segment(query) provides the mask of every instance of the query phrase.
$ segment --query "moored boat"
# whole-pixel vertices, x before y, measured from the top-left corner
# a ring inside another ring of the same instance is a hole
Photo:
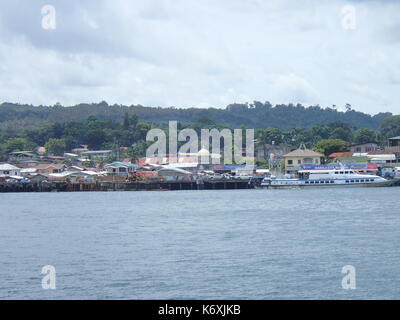
[[[334,187],[338,186],[345,187],[363,187],[386,186],[391,185],[390,181],[380,176],[369,174],[361,174],[349,169],[340,169],[336,170],[319,170],[299,171],[299,178],[266,178],[261,182],[261,187],[270,188],[282,188],[305,187]]]

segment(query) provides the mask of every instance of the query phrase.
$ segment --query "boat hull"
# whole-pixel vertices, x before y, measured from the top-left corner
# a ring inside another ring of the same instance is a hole
[[[365,187],[363,188],[380,187],[390,187],[396,185],[391,181],[385,181],[383,182],[376,183],[372,183],[338,184],[318,184],[320,185],[313,184],[315,185],[309,184],[292,184],[294,185],[289,184],[285,185],[263,184],[260,185],[260,188],[267,189],[282,189],[305,188],[356,188],[360,188]]]

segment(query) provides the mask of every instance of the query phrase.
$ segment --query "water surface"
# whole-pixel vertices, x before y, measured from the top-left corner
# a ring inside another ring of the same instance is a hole
[[[64,193],[0,193],[0,299],[355,299],[400,299],[400,215],[399,204],[400,188],[374,188],[346,189],[334,188],[330,189],[280,190],[237,190],[215,191]],[[43,290],[41,286],[41,270],[44,265],[54,265],[57,273],[57,290]],[[341,269],[346,265],[353,265],[356,269],[357,290],[343,290],[341,284],[343,276]]]

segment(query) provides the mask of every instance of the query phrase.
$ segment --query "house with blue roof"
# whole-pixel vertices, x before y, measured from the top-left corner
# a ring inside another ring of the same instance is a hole
[[[104,166],[104,168],[110,176],[111,175],[130,175],[134,173],[136,169],[137,165],[127,162],[117,162],[119,161],[108,164]]]

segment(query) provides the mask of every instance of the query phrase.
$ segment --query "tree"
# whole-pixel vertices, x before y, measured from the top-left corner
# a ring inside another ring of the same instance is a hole
[[[339,127],[335,129],[331,132],[330,139],[336,139],[343,140],[349,142],[351,142],[353,137],[352,136],[352,132],[350,128],[347,128]]]
[[[106,135],[103,129],[92,129],[87,132],[85,139],[86,139],[86,143],[93,149],[98,149],[102,146],[106,139]]]
[[[381,132],[384,136],[388,138],[398,136],[400,136],[400,115],[395,115],[397,116],[392,116],[387,118],[382,121],[381,126]]]
[[[59,156],[63,155],[66,150],[66,141],[63,139],[58,139],[50,138],[45,145],[46,150],[48,154]]]
[[[345,141],[338,139],[327,139],[319,141],[315,144],[313,150],[317,152],[323,153],[325,156],[329,156],[331,154],[335,152],[344,152],[348,150],[348,143]]]
[[[35,143],[25,138],[11,138],[7,140],[1,145],[1,147],[2,151],[7,154],[18,151],[33,151],[36,147]]]
[[[377,132],[373,130],[366,128],[361,128],[357,130],[354,137],[354,141],[361,144],[362,143],[377,142]]]

